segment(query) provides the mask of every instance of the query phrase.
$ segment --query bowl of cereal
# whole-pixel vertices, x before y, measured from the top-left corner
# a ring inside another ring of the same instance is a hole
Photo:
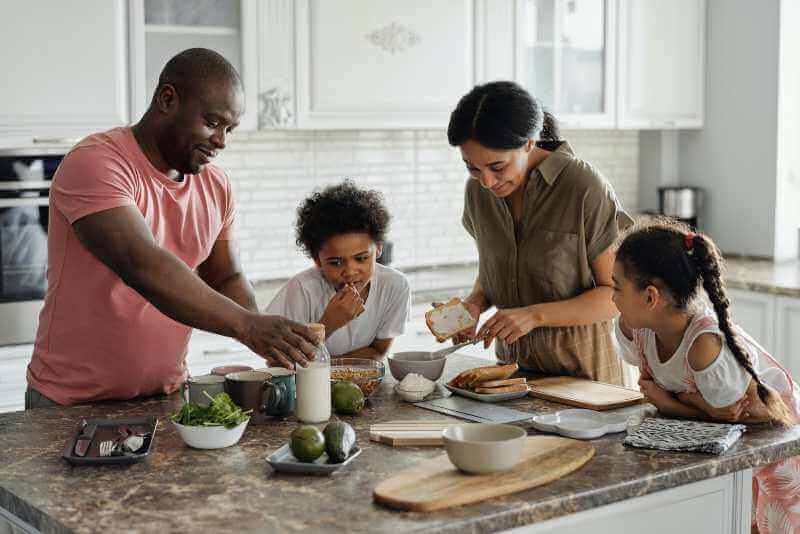
[[[331,358],[331,381],[349,381],[355,383],[361,390],[365,398],[369,397],[376,390],[383,380],[385,375],[385,366],[382,362],[370,359],[358,358]]]

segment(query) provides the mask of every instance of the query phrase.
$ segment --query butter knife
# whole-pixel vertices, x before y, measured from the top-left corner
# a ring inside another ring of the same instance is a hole
[[[81,430],[76,439],[74,450],[75,455],[81,457],[85,456],[90,446],[97,427],[97,423],[89,423],[85,418],[81,423]]]

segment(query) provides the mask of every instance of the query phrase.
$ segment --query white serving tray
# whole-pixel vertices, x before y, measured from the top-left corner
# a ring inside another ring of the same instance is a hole
[[[594,439],[609,433],[626,431],[628,418],[633,414],[629,410],[614,412],[601,412],[584,409],[566,409],[558,412],[536,416],[532,420],[533,425],[538,431],[556,433],[568,437],[580,439]]]

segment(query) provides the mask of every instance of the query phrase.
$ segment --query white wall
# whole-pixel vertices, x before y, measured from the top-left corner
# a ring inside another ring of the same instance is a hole
[[[445,131],[266,131],[235,134],[217,162],[230,174],[238,206],[238,233],[245,272],[253,280],[285,278],[310,264],[295,246],[293,226],[296,208],[303,198],[315,188],[350,177],[360,184],[383,192],[393,219],[389,237],[395,244],[393,265],[400,267],[452,264],[476,261],[474,245],[461,226],[463,189],[467,174],[458,151],[447,144]],[[564,137],[569,140],[579,156],[593,163],[609,179],[626,209],[637,212],[638,168],[638,131],[563,131]]]
[[[708,0],[706,99],[705,127],[701,130],[681,132],[680,145],[680,175],[682,184],[702,186],[707,190],[705,229],[724,251],[761,256],[773,256],[775,252],[776,168],[778,117],[779,0]]]

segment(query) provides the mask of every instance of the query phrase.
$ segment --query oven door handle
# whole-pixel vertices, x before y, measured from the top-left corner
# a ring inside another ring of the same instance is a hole
[[[46,197],[36,197],[34,198],[0,198],[0,208],[28,207],[31,206],[49,206],[49,199]]]

